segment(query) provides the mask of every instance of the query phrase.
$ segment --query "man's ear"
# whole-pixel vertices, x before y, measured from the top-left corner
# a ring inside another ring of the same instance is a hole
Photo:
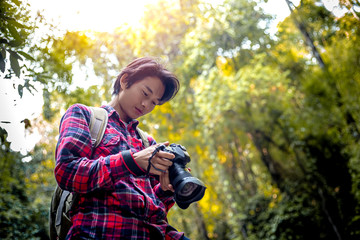
[[[126,89],[127,85],[128,85],[127,80],[127,78],[128,74],[124,74],[120,79],[120,89]]]

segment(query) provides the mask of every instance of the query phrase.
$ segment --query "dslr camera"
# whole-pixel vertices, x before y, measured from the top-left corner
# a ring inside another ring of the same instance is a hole
[[[175,200],[178,206],[182,209],[187,209],[192,202],[198,201],[202,199],[205,193],[206,188],[203,182],[197,178],[192,176],[186,168],[186,164],[191,161],[190,157],[184,146],[177,144],[171,144],[168,146],[162,146],[160,150],[174,154],[175,158],[170,160],[174,163],[169,169],[169,174],[170,182],[173,186],[175,191]]]

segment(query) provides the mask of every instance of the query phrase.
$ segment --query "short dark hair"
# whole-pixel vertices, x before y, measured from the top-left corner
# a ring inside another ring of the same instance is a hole
[[[158,77],[164,85],[165,89],[163,96],[160,100],[160,105],[172,99],[177,93],[179,89],[180,85],[179,81],[176,76],[165,68],[159,61],[154,58],[150,57],[142,57],[134,60],[122,70],[115,81],[112,95],[117,95],[121,91],[120,80],[123,75],[126,74],[127,84],[126,88],[128,88],[133,84],[140,80],[144,79],[146,77]]]

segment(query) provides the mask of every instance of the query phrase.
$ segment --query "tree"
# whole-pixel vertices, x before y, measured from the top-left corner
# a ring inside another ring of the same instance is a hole
[[[25,156],[11,150],[10,143],[6,140],[7,134],[6,130],[0,127],[0,145],[1,149],[0,154],[0,182],[2,186],[0,192],[0,237],[3,239],[47,239],[47,235],[43,220],[45,216],[42,215],[39,208],[32,205],[31,197],[27,191],[26,176],[27,169],[30,167],[30,164],[23,161]],[[46,207],[43,207],[42,211],[46,213]]]
[[[19,176],[2,168],[5,181],[14,181],[24,191],[27,198],[23,207],[41,212],[39,216],[45,212],[35,203],[48,201],[54,181],[52,176],[53,158],[58,122],[63,111],[71,104],[81,102],[90,105],[99,105],[110,98],[112,83],[122,67],[135,57],[147,55],[159,56],[163,61],[168,61],[180,79],[182,87],[174,100],[154,110],[152,114],[140,119],[141,128],[147,131],[160,142],[166,140],[186,146],[192,160],[189,164],[193,175],[203,180],[208,185],[204,198],[184,211],[175,206],[169,213],[170,224],[183,231],[192,239],[357,239],[359,235],[359,211],[360,195],[358,188],[360,181],[359,146],[359,53],[359,23],[356,13],[358,1],[340,1],[340,4],[350,4],[352,10],[337,19],[318,1],[303,0],[279,26],[275,37],[270,37],[267,28],[270,18],[252,1],[236,1],[228,0],[215,6],[202,1],[183,0],[171,3],[163,1],[149,8],[143,20],[143,27],[138,29],[128,26],[121,27],[112,33],[78,32],[67,32],[59,37],[50,36],[43,38],[41,44],[32,43],[28,53],[35,59],[33,63],[43,76],[39,80],[44,87],[45,104],[43,115],[31,122],[32,128],[37,128],[44,137],[29,155],[30,162],[19,161],[18,152],[5,155],[17,163]],[[104,81],[100,86],[74,87],[73,68],[78,68],[88,73],[87,78],[96,77]],[[320,66],[306,43],[305,32],[309,37],[326,67]],[[18,194],[1,194],[2,199],[20,199]],[[13,71],[9,59],[5,59],[8,75]],[[293,19],[295,15],[305,31],[301,32]],[[7,42],[12,36],[6,26]],[[43,217],[38,224],[45,227],[45,221]],[[25,184],[19,182],[17,179],[26,179]],[[35,198],[29,192],[36,192]],[[152,14],[160,11],[164,14]]]
[[[21,74],[24,74],[27,67],[24,61],[25,60],[33,61],[34,59],[24,50],[29,44],[29,35],[33,33],[35,27],[32,22],[29,22],[29,12],[21,2],[16,0],[7,0],[0,3],[0,16],[1,22],[0,26],[1,32],[0,45],[1,43],[0,62],[0,71],[6,75],[2,75],[7,79],[11,79],[15,76],[19,78]],[[31,92],[34,89],[28,77],[33,77],[35,73],[30,73],[29,75],[25,75],[24,84],[19,84],[18,89],[19,95],[22,96],[22,92],[24,87]]]

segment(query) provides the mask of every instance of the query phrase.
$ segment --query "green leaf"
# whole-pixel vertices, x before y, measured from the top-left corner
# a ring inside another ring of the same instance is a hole
[[[27,59],[32,61],[36,61],[35,60],[33,57],[26,53],[22,51],[18,51],[18,53],[25,57]]]
[[[6,59],[6,51],[4,47],[0,47],[1,53],[4,59],[5,57]]]
[[[2,53],[0,53],[0,71],[4,73],[5,71],[5,56],[4,58]]]
[[[20,75],[20,67],[18,61],[18,59],[12,54],[10,54],[10,61],[11,67],[15,73],[15,74],[18,78]]]
[[[18,47],[22,45],[23,41],[19,40],[12,40],[14,41],[10,41],[8,44],[12,47]]]
[[[8,50],[8,51],[10,54],[12,56],[19,60],[23,60],[21,56],[16,52],[12,50]]]
[[[30,83],[31,80],[29,79],[25,79],[25,81],[24,88],[25,88],[32,94],[33,94],[32,90],[33,90],[37,91],[35,87],[31,84]]]
[[[30,27],[24,25],[14,20],[9,20],[8,22],[12,25],[18,28],[30,29]]]
[[[12,0],[13,4],[14,3],[19,7],[21,2],[17,0]]]
[[[11,25],[8,25],[7,27],[10,33],[15,40],[16,41],[22,41],[22,39],[15,27]]]
[[[22,98],[23,94],[23,86],[22,85],[18,85],[18,92],[21,98]]]

